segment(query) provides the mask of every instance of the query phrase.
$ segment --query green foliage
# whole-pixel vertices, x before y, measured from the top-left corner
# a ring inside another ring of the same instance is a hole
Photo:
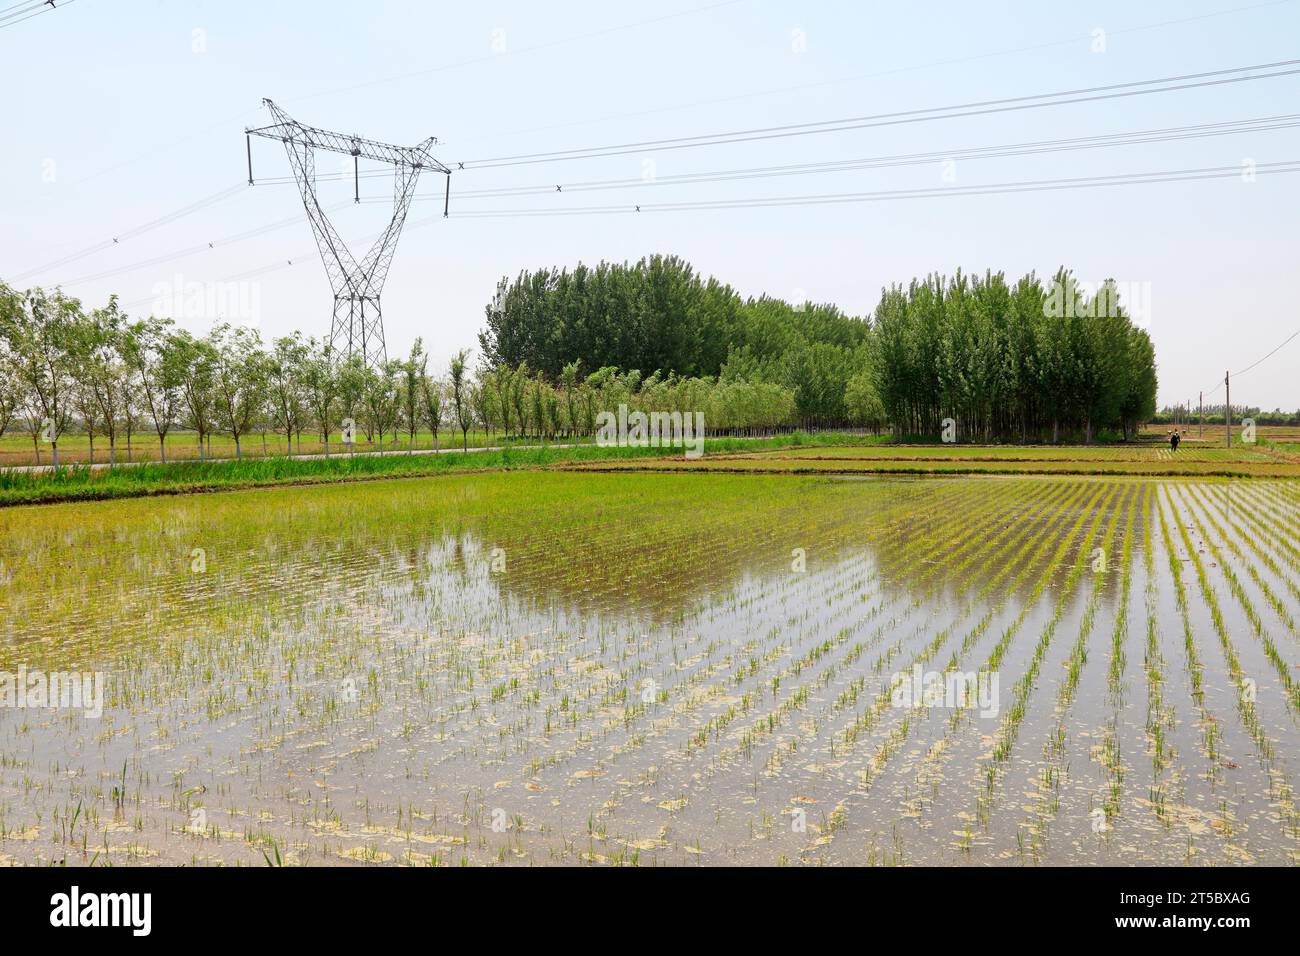
[[[819,344],[838,353],[850,354],[866,340],[868,327],[864,321],[843,315],[834,306],[794,305],[771,298],[744,300],[733,289],[712,279],[702,280],[688,264],[673,256],[652,256],[633,264],[600,263],[595,269],[580,264],[572,270],[543,269],[521,273],[514,281],[500,280],[494,300],[486,309],[485,329],[479,334],[480,349],[489,367],[525,365],[554,382],[562,378],[566,364],[579,360],[588,369],[612,367],[692,377],[720,377],[770,381],[797,387],[782,376],[824,360],[826,351],[804,359],[784,357]],[[821,416],[825,411],[810,404],[808,411]]]
[[[1127,438],[1155,411],[1156,377],[1153,346],[1146,332],[1132,324],[1119,302],[1113,284],[1106,284],[1091,298],[1083,294],[1068,271],[1059,271],[1049,291],[1031,274],[1011,288],[1000,272],[972,280],[960,272],[950,280],[937,275],[885,290],[874,318],[872,360],[878,396],[898,435],[940,435],[944,418],[953,419],[958,440],[1060,441],[1069,432],[1090,442],[1101,429],[1117,429]]]

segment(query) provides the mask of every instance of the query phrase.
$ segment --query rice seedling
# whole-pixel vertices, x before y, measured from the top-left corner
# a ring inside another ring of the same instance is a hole
[[[1250,679],[1287,691],[1294,649],[1300,500],[1286,485],[1205,483],[1069,477],[847,478],[833,475],[551,471],[529,469],[0,510],[1,669],[103,672],[103,716],[58,709],[0,709],[0,853],[23,862],[286,865],[463,865],[852,862],[877,864],[1101,861],[1292,862],[1298,831],[1290,786],[1296,731],[1286,694],[1239,704]],[[898,690],[918,672],[942,689],[954,681],[1004,677],[994,717],[973,697],[898,703]],[[1239,798],[1253,786],[1269,794],[1268,807]],[[1129,767],[1145,744],[1151,773]],[[1096,547],[1113,556],[1103,571],[1092,561]],[[1108,829],[1092,833],[1094,808]]]

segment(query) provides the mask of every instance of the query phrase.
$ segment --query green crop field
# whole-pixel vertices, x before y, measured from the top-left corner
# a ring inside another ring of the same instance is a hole
[[[1292,864],[1300,862],[1300,821],[1294,795],[1300,739],[1300,485],[1278,480],[1042,476],[854,477],[791,474],[595,473],[525,470],[0,509],[0,667],[102,674],[99,721],[71,709],[0,711],[0,862],[39,864],[912,864]]]

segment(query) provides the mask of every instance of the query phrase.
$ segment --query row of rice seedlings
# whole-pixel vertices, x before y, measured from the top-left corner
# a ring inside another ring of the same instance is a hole
[[[797,637],[789,635],[795,622],[789,620],[784,628],[773,628],[769,636],[782,638],[762,660],[767,661],[797,645],[810,644],[810,649],[803,656],[795,658],[778,674],[758,676],[760,660],[751,655],[747,667],[735,674],[730,687],[725,688],[730,693],[741,692],[746,708],[761,696],[756,692],[764,685],[771,687],[774,696],[784,680],[799,675],[803,668],[814,663],[831,648],[826,641],[818,643],[816,638],[801,632]],[[837,592],[824,592],[828,603],[860,590],[862,583],[875,583],[875,573],[865,582],[855,568],[841,565],[834,572],[845,576],[846,581]],[[902,540],[903,554],[917,547],[914,543],[903,540],[907,529],[899,524],[877,543],[886,551]],[[869,592],[859,592],[855,600],[845,602],[821,623],[829,630],[838,614],[854,612],[859,604],[870,596]],[[697,728],[687,736],[687,752],[698,746],[696,742],[716,735],[721,728],[715,725],[713,733],[707,728]],[[781,583],[781,587],[806,587],[801,580],[792,576]],[[869,620],[883,612],[890,602],[880,602],[868,614]],[[747,677],[756,679],[756,686],[747,690],[743,685]],[[842,643],[849,631],[841,628],[836,643]],[[760,617],[767,612],[767,607],[756,609]],[[817,589],[815,580],[807,582]]]
[[[947,528],[936,529],[936,535],[918,536],[910,553],[903,556],[904,561],[920,561],[923,555],[943,550],[945,562],[933,564],[917,583],[928,582],[920,596],[914,599],[908,614],[930,601],[937,589],[943,582],[939,577],[940,572],[949,578],[960,578],[962,572],[985,553],[992,542],[987,536],[989,530],[1002,520],[1002,513],[995,508],[999,503],[996,496],[985,503],[990,507],[980,520],[966,523],[955,538]],[[878,657],[872,668],[873,672],[880,673],[885,662],[883,657]],[[945,540],[947,546],[940,549],[936,537]],[[896,618],[889,623],[894,628],[902,621]],[[832,753],[834,753],[834,738],[832,738]]]
[[[673,649],[673,660],[667,663],[670,673],[664,675],[665,679],[672,677],[675,671],[678,675],[683,671],[680,655],[687,649],[680,649],[674,642]],[[629,675],[625,672],[622,680],[615,680],[611,686],[617,689],[614,694],[614,699],[625,699],[627,695],[627,689],[630,685],[627,679]],[[694,659],[706,661],[703,665],[698,664],[695,666],[704,666],[711,670],[715,670],[718,666],[717,662],[709,660],[709,653],[702,655],[696,655]],[[657,695],[662,701],[670,691],[666,688]],[[600,703],[609,703],[608,693]],[[710,650],[718,643],[710,640]],[[692,698],[688,695],[680,694],[677,696],[686,696],[688,700]]]
[[[1103,804],[1108,819],[1116,815],[1121,801],[1123,772],[1120,760],[1118,733],[1121,699],[1120,691],[1132,570],[1132,541],[1137,502],[1141,496],[1136,486],[1128,486],[1122,501],[1115,504],[1100,547],[1102,560],[1094,562],[1092,588],[1081,619],[1076,640],[1065,663],[1066,675],[1058,690],[1054,728],[1047,736],[1045,755],[1049,762],[1040,781],[1039,796],[1030,812],[1032,819],[1026,826],[1032,836],[1026,849],[1037,858],[1045,844],[1049,824],[1059,811],[1061,791],[1069,780],[1069,766],[1067,760],[1067,721],[1088,656],[1087,648],[1107,576],[1112,543],[1120,515],[1126,511],[1120,556],[1121,594],[1111,637],[1110,663],[1107,675],[1111,712],[1103,738],[1101,753],[1108,784]],[[1018,834],[1017,845],[1026,848]]]
[[[717,736],[736,714],[735,708],[731,707],[721,716],[713,718],[708,726],[692,740],[688,749],[688,753],[703,745],[706,731],[709,736]],[[827,650],[827,643],[813,644],[812,648],[804,658],[794,660],[793,673],[796,678],[803,667],[816,662]],[[844,591],[855,590],[860,584],[861,576],[850,567],[849,581]],[[856,600],[845,605],[841,611],[833,612],[827,620],[823,622],[828,627],[833,623],[835,616],[843,611],[851,610],[862,602]],[[774,687],[779,686],[781,678],[790,674],[781,674],[772,678]],[[756,687],[752,690],[746,692],[746,706],[751,695],[757,696],[756,691],[760,688]],[[781,633],[781,628],[773,628],[771,634],[776,635]],[[659,760],[665,755],[654,755],[651,759]],[[758,613],[771,613],[761,607]],[[803,579],[808,581],[815,588],[815,580]],[[841,629],[841,638],[846,629]],[[794,622],[787,622],[787,627]],[[716,767],[716,759],[712,765]]]
[[[1110,638],[1110,659],[1105,679],[1110,701],[1110,714],[1102,735],[1100,755],[1106,781],[1101,807],[1107,821],[1118,816],[1121,809],[1125,777],[1119,732],[1123,702],[1123,677],[1128,629],[1128,603],[1132,589],[1132,545],[1139,501],[1148,492],[1134,488],[1127,494],[1128,505],[1119,565],[1119,601]],[[1062,685],[1057,710],[1057,727],[1048,740],[1058,744],[1048,748],[1048,758],[1054,758],[1054,770],[1049,772],[1053,786],[1044,792],[1037,809],[1034,842],[1039,849],[1047,837],[1048,814],[1054,817],[1060,808],[1060,789],[1069,774],[1065,750],[1066,718],[1078,687],[1078,674],[1088,659],[1086,639],[1101,596],[1101,586],[1105,579],[1105,565],[1096,569],[1092,592],[1069,663],[1069,675]],[[1117,505],[1102,548],[1108,564],[1115,520],[1120,513]]]
[[[1116,485],[1098,486],[1079,509],[1079,514],[1048,562],[1046,570],[1036,583],[1014,619],[1004,630],[979,669],[981,675],[999,672],[1004,658],[1027,617],[1056,577],[1056,571],[1077,545],[1078,553],[1089,556],[1101,521],[1116,492]],[[969,701],[952,712],[942,738],[930,748],[916,774],[916,781],[921,792],[936,787],[943,765],[952,759],[951,739],[970,711]],[[980,828],[987,830],[991,805],[988,799],[996,772],[994,759],[976,759],[976,766],[981,767],[981,777],[974,781],[981,791],[976,793],[974,819]],[[1058,594],[1051,603],[1052,613],[1048,627],[1054,629],[1073,593],[1078,569],[1084,567],[1081,557],[1073,563],[1065,585],[1054,589]],[[968,850],[973,848],[973,835],[962,833],[957,849]],[[1017,703],[1023,708],[1023,701],[1016,701],[1014,687],[1012,709],[1002,721],[1003,728],[1016,712]],[[918,814],[924,815],[934,809],[934,803],[923,803],[917,807]],[[949,669],[957,667],[955,658]]]
[[[1228,583],[1230,590],[1242,608],[1255,634],[1260,640],[1268,659],[1272,663],[1285,690],[1288,704],[1294,711],[1300,704],[1300,688],[1292,678],[1289,666],[1264,628],[1262,620],[1232,567],[1224,558],[1206,531],[1196,510],[1190,510],[1197,530]],[[1205,515],[1206,521],[1221,538],[1235,557],[1246,567],[1256,585],[1277,614],[1280,621],[1294,633],[1295,625],[1285,605],[1262,578],[1252,563],[1246,560],[1240,549],[1218,524],[1193,489],[1192,499],[1202,506],[1200,513]]]
[[[1192,561],[1202,597],[1209,610],[1213,629],[1219,640],[1228,671],[1228,675],[1236,689],[1236,708],[1242,723],[1255,745],[1256,753],[1268,776],[1270,784],[1270,795],[1276,803],[1283,831],[1294,838],[1300,835],[1300,820],[1294,802],[1294,788],[1284,772],[1276,766],[1276,746],[1267,734],[1258,715],[1253,694],[1247,690],[1243,673],[1235,647],[1227,631],[1215,591],[1208,579],[1204,565],[1191,541],[1186,528],[1178,514],[1170,489],[1165,486],[1165,495],[1181,539]]]
[[[1265,484],[1259,491],[1276,504],[1271,516],[1292,534],[1300,533],[1300,490],[1295,487],[1294,483],[1286,482],[1278,482]]]
[[[1005,566],[1007,574],[1018,565],[1021,569],[1007,588],[1006,598],[989,608],[984,615],[964,636],[960,645],[950,656],[941,675],[944,679],[958,668],[961,662],[984,635],[1011,595],[1016,594],[1027,584],[1039,560],[1046,554],[1058,525],[1064,525],[1072,508],[1079,507],[1080,514],[1032,584],[1026,597],[1021,598],[1017,614],[1004,629],[991,654],[999,657],[1032,609],[1055,573],[1056,567],[1069,542],[1073,540],[1087,512],[1096,502],[1100,490],[1079,504],[1088,486],[1078,484],[1071,486],[1071,494],[1063,501],[1058,503],[1054,512],[1048,519],[1049,524],[1038,538],[1027,537],[1016,556]],[[944,735],[928,750],[923,764],[917,775],[917,782],[922,784],[933,771],[927,772],[947,751],[948,740],[960,725],[967,707],[960,704],[950,715]],[[885,745],[896,750],[906,733],[893,740],[886,740]],[[980,672],[987,674],[993,669],[986,666]]]
[[[765,765],[765,779],[774,779],[775,771],[783,760],[793,753],[802,751],[800,727],[792,727],[792,733],[777,747],[775,738],[770,738]],[[950,543],[956,546],[948,555],[954,558],[968,550],[969,543],[978,545],[960,564],[973,561],[996,540],[982,531],[990,522],[981,523],[973,523],[966,529],[964,538]],[[840,669],[848,666],[870,644],[874,644],[892,626],[898,624],[896,619],[885,624],[871,641],[857,643],[839,658],[828,664],[816,681],[816,687],[826,687]],[[753,740],[744,735],[738,747],[718,752],[704,769],[696,772],[692,785],[701,790],[707,788],[710,779],[722,770],[740,750],[753,746]],[[782,719],[808,702],[810,695],[803,693],[804,687],[782,704],[777,717]],[[890,647],[881,651],[872,667],[873,671],[879,672],[884,661],[893,656],[894,648]],[[928,536],[918,536],[914,545],[923,554],[931,548]],[[913,608],[923,603],[923,597],[913,600]],[[821,720],[815,719],[812,723],[814,730],[822,724]],[[831,735],[832,746],[835,740],[832,729],[828,727],[826,733]],[[759,779],[755,780],[754,796],[758,795]],[[833,811],[827,826],[839,817]],[[1001,520],[994,511],[992,523]],[[812,656],[816,658],[818,648],[814,647]],[[934,573],[933,567],[926,575]]]
[[[704,767],[690,771],[696,761],[689,759],[703,753],[709,740],[720,740],[728,725],[742,713],[731,705],[727,711],[712,720],[681,756],[686,759],[673,760],[671,754],[641,755],[642,761],[654,760],[653,772],[634,777],[631,782],[621,783],[603,807],[611,813],[628,789],[644,782],[653,784],[662,792],[667,792],[673,799],[660,801],[659,808],[675,813],[684,806],[690,789],[707,792],[710,778],[719,773],[744,752],[745,740],[730,748],[711,747],[709,761]],[[834,638],[813,644],[810,650],[769,679],[773,698],[779,688],[789,689],[804,669],[814,667],[851,633],[863,628],[873,620],[870,616],[839,629]],[[806,704],[809,697],[809,684],[794,690],[769,717],[777,727],[787,712]],[[752,699],[761,697],[762,682],[770,678],[759,677],[760,683],[746,693],[744,709],[747,713]],[[769,758],[768,767],[786,751],[773,747],[773,758]],[[887,622],[878,629],[877,636],[887,631]],[[816,588],[816,580],[806,579],[811,588]],[[824,676],[815,683],[822,685],[827,680]],[[648,808],[655,806],[654,801],[644,804]]]
[[[1095,536],[1106,511],[1110,510],[1110,518],[1100,539],[1102,552],[1108,555],[1121,508],[1115,500],[1117,489],[1113,488],[1098,507],[1085,539],[1085,546],[1071,567],[1053,608],[1053,614],[1043,629],[1021,676],[1013,687],[1011,704],[996,734],[991,756],[981,764],[982,790],[976,797],[976,818],[984,824],[989,819],[994,804],[997,785],[1005,774],[1043,661],[1072,597],[1092,559]],[[1098,600],[1105,581],[1104,572],[1093,570],[1094,585],[1081,619],[1078,638],[1066,663],[1067,675],[1057,702],[1058,711],[1068,710],[1086,657],[1087,640],[1093,628]],[[1064,751],[1064,723],[1058,723],[1051,751],[1059,755]],[[1058,792],[1061,780],[1058,774],[1050,782],[1051,789]],[[1039,832],[1044,828],[1043,814],[1039,813]]]
[[[988,551],[1000,540],[997,550],[1001,553],[1014,544],[1014,538],[999,539],[988,536],[988,529],[1004,519],[992,508],[987,520],[972,522],[965,527],[963,535],[951,542],[952,548],[945,555],[944,572],[947,577],[960,578],[966,567],[981,559],[986,564],[996,564],[996,557],[990,557]],[[836,671],[851,665],[865,648],[862,644],[858,644],[825,671],[821,683],[825,685],[826,679],[833,676]],[[891,662],[903,641],[899,641],[879,653],[871,667],[873,673],[881,673],[885,665]],[[865,676],[849,684],[849,690],[833,701],[831,714],[840,709],[845,696],[856,702],[857,692],[865,687]],[[936,568],[926,573],[931,582],[913,604],[920,605],[928,602],[942,582],[936,578]],[[833,727],[828,727],[826,732],[829,737],[829,755],[837,757],[844,754],[838,734]],[[933,651],[933,641],[904,666],[910,667],[914,663],[924,663]],[[888,682],[881,684],[881,694],[888,698]],[[948,560],[959,559],[955,564],[949,565]],[[1030,501],[1044,492],[1029,496]],[[928,550],[929,543],[923,542]]]
[[[840,670],[894,629],[924,601],[915,597],[901,617],[896,616],[881,624],[869,639],[855,643],[837,659],[831,657],[829,652],[843,645],[870,620],[857,620],[836,633],[833,638],[812,645],[808,652],[772,678],[774,685],[799,676],[803,669],[815,667],[819,660],[826,659],[826,666],[812,677],[812,682],[799,686],[786,684],[788,696],[754,726],[744,732],[735,746],[717,751],[704,770],[693,775],[692,785],[697,789],[706,789],[710,778],[721,772],[738,756],[752,755],[762,738],[768,740],[762,759],[767,778],[772,778],[786,757],[801,748],[799,728],[793,726],[792,733],[778,748],[774,731],[810,700],[810,688],[824,688],[832,682]],[[997,520],[997,510],[993,510],[989,522],[969,524],[957,539],[950,541],[949,557],[957,557],[974,544],[976,553],[992,540],[980,532]],[[917,534],[905,544],[899,558],[908,564],[933,550],[932,535]],[[878,671],[883,659],[892,653],[887,647],[877,658],[873,669]],[[1010,499],[1015,489],[1000,489],[994,497]],[[925,576],[932,577],[938,570],[937,566],[927,569]]]
[[[1300,602],[1300,587],[1295,578],[1300,575],[1300,549],[1289,552],[1283,546],[1278,554],[1268,551],[1261,542],[1271,541],[1276,546],[1287,545],[1286,541],[1277,541],[1275,532],[1263,525],[1251,505],[1249,496],[1240,495],[1232,501],[1236,506],[1236,513],[1252,527],[1244,530],[1233,517],[1233,508],[1226,504],[1218,506],[1220,514],[1239,540],[1245,541],[1252,552],[1285,586],[1295,601]],[[1285,603],[1280,602],[1273,605],[1294,636],[1296,632],[1296,625]],[[1288,565],[1289,575],[1277,563],[1279,557]]]
[[[945,680],[984,634],[1011,597],[1033,578],[1029,596],[1022,601],[1019,612],[1002,636],[1007,640],[1016,631],[1054,573],[1057,562],[1073,541],[1090,507],[1103,490],[1093,487],[1091,497],[1085,497],[1090,486],[1082,483],[1062,483],[1063,499],[1054,495],[1046,508],[1046,524],[1037,535],[1027,534],[1010,542],[1020,546],[1011,559],[1001,562],[998,573],[968,602],[958,620],[966,618],[972,607],[987,600],[995,590],[1001,589],[1001,597],[989,605],[983,614],[965,634],[960,645],[951,655],[941,676]],[[911,730],[922,723],[928,714],[928,707],[920,711],[906,710],[893,730],[884,737],[861,773],[857,797],[863,799],[892,756],[900,751]],[[960,704],[947,722],[943,736],[928,748],[916,778],[922,792],[926,789],[926,780],[946,751],[948,740],[960,723],[963,708]],[[1059,543],[1054,554],[1039,571],[1036,566],[1055,539],[1056,525],[1067,523],[1070,510],[1078,506],[1080,513]],[[872,726],[890,703],[889,688],[883,688],[864,720],[866,726]],[[938,652],[952,632],[951,628],[939,635],[926,650],[926,661]]]
[[[1186,589],[1183,579],[1181,566],[1165,517],[1164,509],[1158,499],[1156,510],[1159,519],[1162,541],[1174,586],[1176,605],[1178,609],[1183,632],[1183,644],[1193,703],[1199,712],[1201,733],[1201,750],[1207,761],[1207,777],[1212,781],[1217,780],[1221,772],[1219,761],[1218,744],[1220,731],[1218,718],[1211,713],[1205,704],[1204,677],[1204,666],[1200,659],[1192,629]]]
[[[941,650],[960,622],[967,618],[975,607],[987,604],[983,614],[967,632],[960,647],[946,667],[953,669],[957,657],[964,655],[1028,578],[1037,559],[1046,548],[1049,535],[1045,533],[1038,536],[1006,537],[990,565],[998,568],[996,574],[965,602],[952,624],[938,633],[908,665],[928,663]],[[890,688],[882,686],[871,708],[860,715],[844,732],[842,745],[848,753],[867,730],[873,727],[891,700]],[[1083,493],[1082,485],[1061,483],[1041,505],[1033,520],[1044,514],[1048,533],[1054,523]],[[885,738],[863,774],[863,782],[866,786],[901,743],[912,723],[906,713],[899,727]],[[1000,591],[1000,597],[991,604],[987,603],[990,595]],[[1006,559],[1005,553],[1019,545],[1015,553]]]
[[[1157,591],[1152,509],[1157,506],[1153,485],[1147,484],[1144,491],[1143,510],[1143,562],[1146,581],[1145,589],[1146,635],[1143,663],[1147,686],[1147,714],[1145,724],[1149,751],[1152,759],[1152,780],[1149,790],[1150,800],[1158,817],[1162,816],[1165,804],[1164,771],[1171,765],[1176,753],[1168,738],[1176,726],[1176,715],[1173,705],[1165,700],[1164,658],[1160,648],[1160,635],[1158,621]]]

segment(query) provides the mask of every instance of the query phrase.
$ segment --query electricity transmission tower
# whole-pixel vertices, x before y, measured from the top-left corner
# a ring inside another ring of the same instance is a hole
[[[323,130],[294,121],[269,99],[262,100],[276,121],[271,125],[246,131],[250,185],[254,184],[251,160],[251,136],[283,141],[333,290],[334,306],[329,344],[332,357],[345,360],[358,355],[367,366],[380,367],[387,362],[380,296],[421,170],[428,168],[448,175],[444,212],[446,216],[451,170],[435,159],[427,150],[437,142],[433,136],[411,148]],[[359,158],[390,164],[394,167],[394,195],[392,219],[358,263],[331,223],[317,196],[314,153],[318,149],[353,157],[354,199],[359,202]]]

